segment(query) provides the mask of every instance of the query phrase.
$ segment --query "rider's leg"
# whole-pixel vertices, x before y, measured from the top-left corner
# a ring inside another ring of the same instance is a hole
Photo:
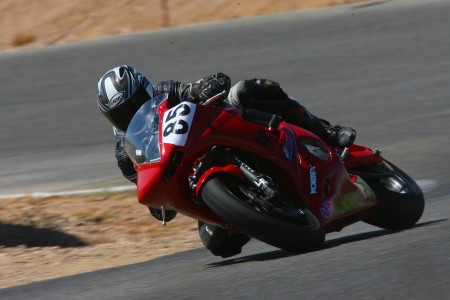
[[[241,253],[242,247],[251,239],[246,235],[238,233],[234,233],[229,230],[219,226],[199,221],[198,224],[199,234],[203,244],[213,255],[220,256],[224,258],[230,257]]]
[[[271,80],[261,79],[253,79],[239,82],[231,88],[228,98],[228,102],[235,107],[256,109],[282,116],[287,122],[306,129],[312,132],[321,138],[329,145],[343,147],[347,147],[353,144],[356,136],[354,129],[350,127],[332,126],[325,120],[317,118],[304,107],[294,99],[288,97],[277,82]]]

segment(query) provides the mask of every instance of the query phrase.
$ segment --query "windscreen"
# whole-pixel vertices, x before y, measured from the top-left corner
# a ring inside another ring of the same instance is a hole
[[[162,94],[148,101],[138,110],[128,126],[126,134],[126,152],[133,162],[137,164],[143,164],[160,161],[160,150],[159,129],[160,117],[157,111],[159,106],[168,96],[167,94]]]

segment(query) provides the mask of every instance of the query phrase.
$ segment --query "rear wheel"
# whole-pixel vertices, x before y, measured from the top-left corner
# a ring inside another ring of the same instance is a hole
[[[240,180],[230,175],[222,174],[208,180],[201,193],[203,200],[211,210],[227,222],[246,234],[273,246],[289,251],[296,252],[315,250],[323,245],[325,235],[323,228],[316,217],[308,210],[284,195],[280,195],[275,202],[268,205],[260,194],[248,182]]]
[[[379,203],[378,209],[375,214],[364,220],[366,223],[383,228],[393,230],[405,229],[414,225],[420,218],[424,210],[424,197],[420,188],[415,181],[400,169],[388,161],[385,160],[377,164],[373,164],[365,166],[367,173],[373,175],[362,175],[363,179],[367,182],[376,195]]]

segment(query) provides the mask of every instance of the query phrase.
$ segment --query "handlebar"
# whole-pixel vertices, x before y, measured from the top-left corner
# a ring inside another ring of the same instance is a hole
[[[226,96],[227,93],[226,90],[225,90],[220,93],[216,95],[202,103],[202,105],[211,105],[219,103],[219,99],[221,101],[225,99],[226,98],[222,96]]]

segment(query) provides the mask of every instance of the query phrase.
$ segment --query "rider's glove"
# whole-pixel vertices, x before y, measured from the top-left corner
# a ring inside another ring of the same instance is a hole
[[[216,74],[205,77],[197,82],[198,86],[199,93],[198,97],[201,103],[209,99],[225,90],[228,93],[231,87],[231,82],[229,77],[223,73],[216,73]]]

